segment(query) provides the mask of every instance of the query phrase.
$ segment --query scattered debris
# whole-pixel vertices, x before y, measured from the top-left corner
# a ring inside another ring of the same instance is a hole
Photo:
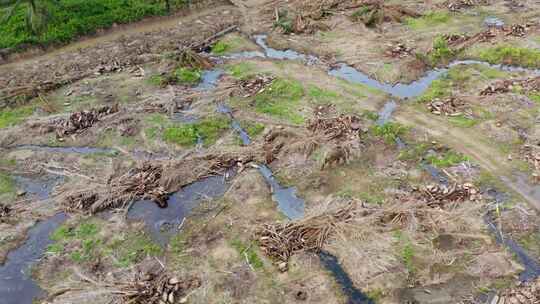
[[[212,68],[213,64],[208,58],[204,57],[190,49],[184,49],[179,55],[177,60],[178,60],[180,66],[195,69],[207,70]]]
[[[351,147],[348,145],[337,145],[325,153],[322,162],[321,167],[321,171],[333,165],[344,164],[348,163],[351,157]]]
[[[262,251],[267,255],[275,259],[281,271],[286,271],[289,258],[296,253],[303,251],[319,251],[324,245],[329,236],[335,232],[338,224],[346,222],[353,217],[356,209],[354,203],[350,203],[346,206],[335,211],[284,224],[270,224],[264,225],[257,235]]]
[[[479,190],[472,183],[466,183],[462,184],[455,184],[449,187],[437,184],[432,184],[422,188],[419,191],[421,197],[420,199],[427,203],[428,206],[432,207],[439,206],[439,207],[449,203],[463,202],[467,201],[478,202],[482,200],[482,195]]]
[[[480,96],[484,96],[505,93],[510,92],[514,89],[518,89],[522,92],[526,93],[535,92],[540,92],[540,76],[536,77],[517,80],[504,80],[496,82],[490,85],[480,92]]]
[[[190,278],[181,280],[178,276],[172,276],[162,273],[156,277],[146,274],[140,274],[132,281],[128,283],[120,284],[123,303],[157,304],[165,304],[186,303],[189,291],[197,288],[201,286],[201,281],[197,278]]]
[[[436,115],[459,116],[464,114],[464,110],[468,108],[466,103],[462,100],[455,97],[450,97],[442,100],[437,98],[427,104],[427,109],[432,113]]]
[[[368,27],[375,27],[385,22],[403,22],[407,17],[417,18],[421,16],[421,14],[417,12],[399,5],[384,4],[385,1],[375,0],[373,1],[368,1],[355,12],[351,15],[351,19],[355,22],[361,22]]]
[[[240,88],[241,92],[240,95],[245,98],[254,96],[255,95],[264,92],[267,87],[272,83],[275,78],[274,76],[259,74],[255,76],[248,79],[238,81],[237,84]]]
[[[5,217],[9,216],[10,212],[11,212],[11,208],[8,206],[4,204],[0,203],[0,219],[1,219]]]
[[[79,211],[88,212],[92,214],[111,208],[124,207],[135,200],[150,199],[156,202],[162,208],[166,207],[167,203],[166,201],[167,193],[159,184],[163,170],[161,166],[156,166],[149,164],[145,164],[137,168],[131,170],[121,176],[110,179],[107,185],[93,185],[88,189],[81,190],[70,194],[64,199],[64,209],[69,212]]]
[[[484,5],[488,5],[490,4],[488,0],[447,0],[441,5],[444,7],[450,10],[451,11],[459,11],[464,9],[468,9],[477,6]]]
[[[321,112],[317,111],[315,118],[308,121],[307,124],[307,129],[314,133],[322,134],[326,140],[341,139],[349,140],[358,139],[361,133],[368,130],[362,127],[361,120],[358,116],[341,114],[342,115],[326,118]]]
[[[500,294],[495,296],[491,302],[493,304],[515,304],[533,304],[540,303],[540,279],[537,278],[536,280],[528,282],[518,282],[516,287],[511,288],[505,291]]]
[[[44,126],[40,126],[43,132],[50,132],[56,129],[57,138],[62,138],[68,135],[79,133],[82,131],[91,127],[102,118],[111,114],[118,112],[120,107],[116,104],[112,106],[105,106],[98,108],[94,108],[90,110],[77,112],[72,113],[68,119],[55,119]]]
[[[538,182],[538,178],[536,177],[540,176],[540,149],[536,148],[536,150],[532,145],[528,144],[525,144],[521,149],[521,158],[530,165],[531,165],[534,170],[533,176],[534,176],[536,181]]]
[[[413,48],[409,47],[402,43],[398,43],[393,45],[389,45],[388,49],[385,51],[385,55],[389,57],[396,58],[404,58],[413,55]]]

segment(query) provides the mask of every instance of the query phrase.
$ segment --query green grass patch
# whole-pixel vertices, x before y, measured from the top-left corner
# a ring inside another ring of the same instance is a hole
[[[314,103],[319,104],[326,104],[330,103],[336,99],[338,99],[340,96],[337,92],[329,90],[326,90],[313,85],[309,85],[307,89],[307,94]]]
[[[407,242],[401,251],[401,258],[407,269],[409,273],[410,274],[414,274],[416,271],[413,261],[415,255],[415,251],[414,248],[410,242]]]
[[[16,125],[32,114],[34,110],[34,106],[25,106],[12,109],[5,109],[0,112],[0,128],[4,128]]]
[[[412,29],[415,30],[429,29],[436,26],[448,23],[450,21],[451,17],[449,13],[445,11],[433,11],[425,14],[421,17],[417,18],[406,18],[405,24]]]
[[[302,124],[304,120],[303,116],[299,115],[296,109],[300,100],[304,95],[304,89],[301,83],[295,80],[289,79],[275,79],[272,83],[265,91],[255,96],[254,102],[256,111],[284,119],[296,124]]]
[[[234,77],[238,79],[246,79],[252,75],[256,72],[256,68],[254,64],[253,63],[245,62],[227,66],[227,69],[230,74]]]
[[[182,84],[196,84],[200,82],[202,78],[202,74],[201,70],[182,67],[175,70],[174,75],[177,81]]]
[[[532,48],[517,47],[509,45],[500,45],[493,48],[484,49],[479,51],[478,56],[481,59],[493,64],[506,64],[532,68],[536,68],[540,67],[540,51]]]
[[[388,143],[395,143],[397,139],[402,136],[407,132],[407,128],[399,123],[393,122],[387,122],[386,124],[373,126],[371,130],[374,135],[382,138]]]
[[[203,140],[205,145],[210,145],[216,142],[216,141],[221,134],[230,127],[230,120],[224,117],[211,117],[192,124],[176,125],[170,126],[165,128],[163,134],[163,139],[167,142],[173,143],[185,146],[194,146],[197,142],[199,137]]]
[[[165,76],[154,74],[156,75],[151,75],[148,79],[147,77],[147,82],[152,85],[161,87],[165,85],[166,85],[167,80]]]
[[[437,98],[443,98],[451,95],[451,91],[452,83],[448,76],[443,78],[439,79],[433,81],[431,85],[417,100],[419,102],[429,102]]]
[[[66,43],[79,36],[95,33],[97,29],[110,27],[114,24],[135,22],[147,16],[166,15],[165,1],[129,0],[60,0],[58,1],[38,1],[38,6],[47,8],[48,14],[48,23],[44,26],[41,34],[37,35],[27,28],[26,16],[29,5],[25,2],[19,7],[8,21],[0,23],[0,48],[22,48],[26,45],[33,45],[37,44],[46,45],[57,43]],[[170,0],[173,9],[184,7],[192,1],[186,0]],[[4,11],[0,11],[3,15]]]
[[[460,115],[461,116],[457,116],[449,117],[448,119],[450,123],[458,127],[465,128],[469,128],[475,126],[478,122],[477,120]]]
[[[133,232],[128,234],[123,238],[114,240],[108,247],[110,254],[114,257],[117,262],[116,264],[120,267],[127,267],[143,259],[147,256],[160,256],[163,252],[161,247],[153,242],[148,235],[138,232]]]
[[[540,93],[529,93],[528,97],[533,101],[539,104],[540,104]]]
[[[246,131],[246,132],[249,136],[251,140],[252,139],[256,137],[260,134],[262,133],[265,128],[265,125],[257,122],[247,121],[241,121],[240,124],[241,128]],[[243,144],[239,135],[237,135],[236,141],[238,145],[243,145]]]
[[[421,160],[429,149],[430,149],[432,145],[428,143],[417,143],[419,144],[412,145],[408,145],[406,149],[402,150],[399,155],[398,158],[403,161],[416,161],[414,162]]]
[[[431,52],[427,56],[429,63],[434,66],[447,63],[454,58],[457,54],[455,51],[449,48],[446,40],[441,36],[437,36],[433,42],[433,47]]]
[[[231,48],[231,46],[227,43],[223,41],[219,41],[213,45],[211,51],[213,54],[218,55],[222,55],[229,51]]]
[[[13,179],[10,175],[0,172],[0,195],[13,195],[15,192],[15,183]]]
[[[470,159],[468,157],[460,153],[455,152],[450,150],[450,151],[445,152],[442,156],[436,155],[431,155],[426,158],[429,163],[434,166],[439,168],[450,167],[458,164],[465,161],[467,161]]]
[[[257,270],[257,269],[261,269],[264,267],[264,263],[258,255],[254,248],[257,247],[252,243],[249,245],[247,245],[240,240],[238,239],[233,239],[230,244],[236,250],[242,259],[245,259],[247,256],[247,259],[253,268]]]

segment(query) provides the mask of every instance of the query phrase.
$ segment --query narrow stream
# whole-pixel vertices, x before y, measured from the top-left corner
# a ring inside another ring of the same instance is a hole
[[[67,215],[63,213],[59,213],[49,218],[38,222],[33,227],[29,229],[26,239],[22,245],[16,249],[9,252],[5,264],[0,266],[0,303],[5,304],[10,304],[33,303],[34,299],[45,295],[44,291],[31,279],[31,267],[37,263],[42,256],[46,249],[53,241],[49,239],[50,234],[63,223],[67,219]],[[22,187],[27,193],[35,195],[40,199],[46,199],[49,197],[53,187],[62,178],[57,177],[51,178],[41,185],[40,180],[35,180],[24,177],[15,177],[16,184]]]

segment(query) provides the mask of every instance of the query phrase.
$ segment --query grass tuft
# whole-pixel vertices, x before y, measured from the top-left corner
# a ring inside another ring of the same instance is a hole
[[[451,17],[449,13],[444,11],[438,12],[428,12],[423,16],[419,18],[407,18],[405,22],[407,26],[414,30],[419,30],[431,28],[435,26],[448,23],[450,21]]]
[[[439,168],[450,167],[469,160],[469,158],[463,154],[452,151],[447,151],[441,156],[435,155],[431,155],[426,158],[429,163],[434,166]]]
[[[176,79],[179,83],[186,84],[196,84],[201,81],[202,75],[202,74],[200,70],[187,68],[182,67],[175,70],[174,75]]]
[[[384,124],[372,127],[372,133],[377,136],[382,138],[388,143],[394,143],[400,137],[406,133],[407,129],[406,127],[398,123],[392,122],[388,122]]]
[[[35,109],[31,106],[26,106],[13,109],[5,109],[0,112],[0,128],[4,128],[16,125],[32,114]]]
[[[205,145],[210,145],[216,142],[221,133],[225,130],[229,129],[230,120],[223,117],[211,117],[192,124],[178,125],[168,126],[163,133],[163,139],[167,142],[174,143],[185,146],[194,146],[198,141],[199,137],[203,140]]]
[[[265,91],[255,96],[254,102],[256,111],[284,119],[296,124],[302,124],[305,118],[297,113],[297,107],[300,100],[304,95],[304,88],[300,82],[290,79],[275,79],[272,83]]]
[[[532,68],[536,68],[540,67],[540,51],[532,48],[526,48],[518,47],[507,45],[499,45],[499,46],[492,48],[481,50],[478,55],[479,58],[493,64],[503,64],[514,65]]]

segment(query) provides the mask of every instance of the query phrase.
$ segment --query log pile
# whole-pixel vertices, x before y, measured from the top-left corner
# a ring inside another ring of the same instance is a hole
[[[341,140],[358,139],[362,130],[361,120],[358,116],[341,114],[342,115],[327,118],[322,115],[318,115],[313,119],[309,120],[307,124],[307,129],[314,133],[320,134],[325,137],[326,140],[340,139]]]
[[[427,109],[432,113],[436,115],[457,116],[464,114],[463,111],[467,109],[467,104],[462,100],[455,97],[450,97],[442,100],[437,98],[427,104]]]
[[[245,98],[254,96],[255,95],[264,92],[268,86],[272,83],[275,78],[276,77],[272,76],[259,74],[247,79],[238,81],[237,84],[241,91],[240,95]]]
[[[124,207],[132,201],[137,200],[150,199],[154,201],[161,207],[166,207],[167,192],[160,185],[160,181],[162,173],[162,167],[149,164],[145,164],[109,181],[107,185],[99,185],[89,189],[70,194],[64,199],[64,209],[69,212],[83,211],[93,214],[108,209],[113,208]]]
[[[455,184],[449,187],[436,184],[427,185],[419,190],[420,194],[420,199],[425,202],[429,207],[442,206],[449,203],[470,201],[473,202],[478,202],[482,200],[482,196],[478,188],[476,188],[472,183],[466,183],[462,184]]]
[[[164,273],[156,277],[149,275],[136,276],[138,277],[130,283],[122,284],[120,288],[122,295],[122,302],[125,303],[150,304],[166,304],[187,303],[187,298],[186,297],[190,291],[201,286],[201,281],[197,278],[190,278],[182,280],[176,276],[169,276]]]
[[[523,283],[519,282],[516,287],[508,289],[499,295],[497,295],[492,299],[491,304],[536,304],[540,303],[540,279],[536,279],[536,280],[528,282]]]
[[[55,120],[51,122],[49,130],[55,129],[58,139],[72,134],[79,133],[82,131],[91,127],[102,118],[111,114],[118,112],[120,107],[116,104],[112,106],[105,106],[98,108],[94,108],[90,110],[77,112],[72,113],[68,119]]]
[[[266,255],[276,260],[279,266],[282,271],[287,269],[286,265],[290,257],[296,253],[303,251],[319,251],[323,246],[330,235],[334,233],[339,223],[343,223],[352,219],[356,209],[352,203],[335,211],[316,216],[293,222],[282,224],[268,224],[263,226],[257,233],[261,249]]]

